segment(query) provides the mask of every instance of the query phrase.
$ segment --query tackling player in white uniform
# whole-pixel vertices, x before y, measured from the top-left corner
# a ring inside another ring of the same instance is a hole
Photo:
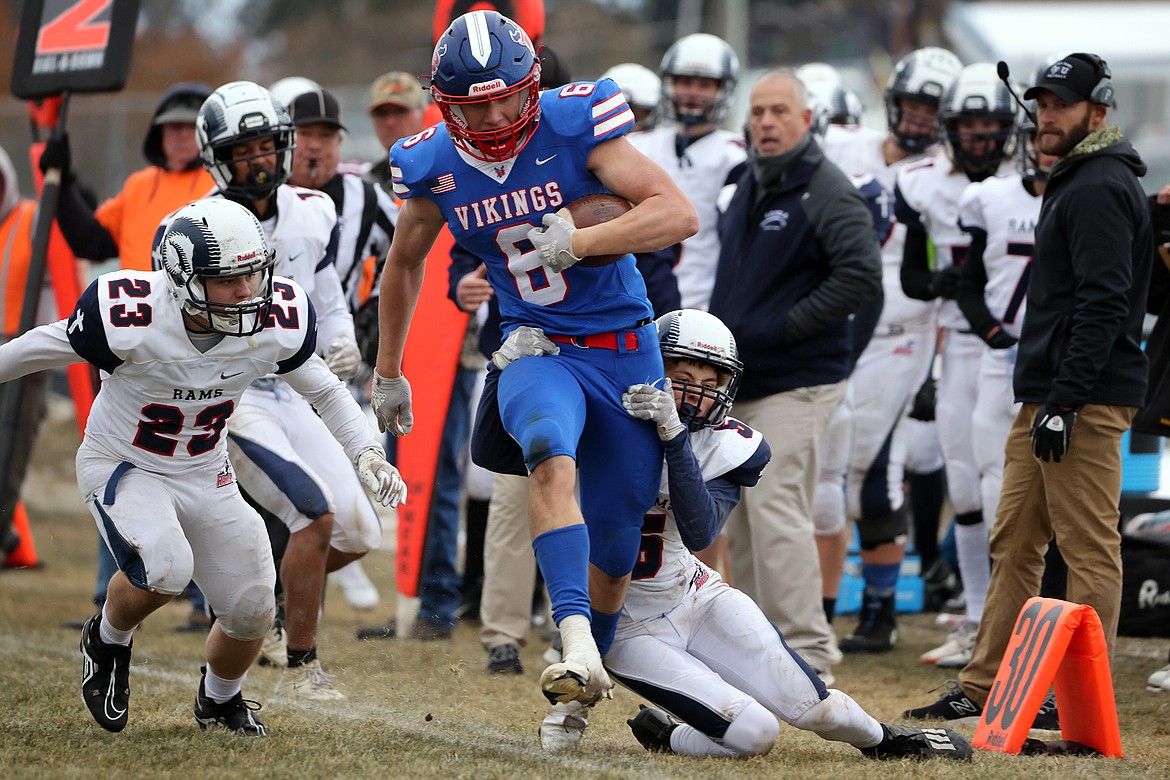
[[[326,573],[358,559],[381,544],[381,527],[377,514],[362,491],[351,466],[309,404],[276,376],[254,382],[244,395],[229,428],[229,450],[241,483],[251,498],[282,521],[291,533],[279,567],[284,593],[284,621],[275,625],[262,653],[266,659],[286,668],[275,690],[314,700],[344,699],[322,670],[316,650],[316,633]],[[297,281],[311,298],[318,315],[319,349],[328,367],[343,380],[352,378],[362,365],[354,328],[334,263],[338,239],[336,209],[325,194],[284,184],[291,172],[294,127],[286,111],[265,89],[251,82],[232,82],[217,89],[203,104],[195,127],[203,161],[219,188],[215,195],[248,206],[258,217],[275,256],[275,271]]]
[[[1034,242],[1034,232],[1047,175],[1055,159],[1032,149],[1031,136],[1035,126],[1030,123],[1017,134],[1020,172],[1005,173],[968,185],[960,199],[959,224],[972,238],[957,290],[956,301],[975,333],[990,347],[982,354],[972,426],[974,452],[979,469],[985,533],[989,534],[995,519],[1003,477],[1005,441],[1020,404],[1015,403],[1012,382],[1016,353],[1015,349],[1026,307],[1026,293]],[[924,653],[919,660],[949,668],[962,668],[970,659],[978,624],[967,619],[943,644]],[[976,592],[973,582],[966,587],[967,600],[985,603],[986,592]],[[987,582],[990,576],[990,560],[984,561],[985,573],[971,580]]]
[[[364,482],[384,504],[399,504],[404,487],[349,393],[314,352],[316,334],[314,310],[303,289],[292,280],[272,276],[273,255],[255,218],[239,205],[221,200],[194,202],[175,213],[156,250],[163,270],[151,272],[123,271],[102,275],[85,291],[68,319],[37,328],[0,348],[0,381],[85,360],[103,371],[106,378],[94,404],[77,458],[78,485],[103,537],[118,563],[102,613],[87,620],[82,635],[83,699],[100,727],[118,732],[128,723],[129,667],[134,629],[150,614],[175,598],[193,578],[217,616],[206,643],[207,662],[195,701],[195,716],[201,727],[218,726],[243,735],[263,736],[267,729],[241,692],[242,681],[273,621],[275,570],[263,522],[239,494],[223,431],[251,380],[276,372],[311,400]]]
[[[647,750],[697,756],[735,757],[766,754],[780,735],[777,719],[827,738],[850,743],[872,758],[921,757],[970,758],[971,748],[963,737],[951,730],[925,730],[879,724],[845,693],[828,689],[808,664],[792,651],[756,605],[690,553],[711,543],[744,488],[756,483],[771,454],[760,433],[727,416],[743,371],[732,335],[719,319],[701,310],[671,311],[657,320],[667,379],[663,390],[645,384],[631,386],[622,401],[630,415],[655,422],[666,447],[666,467],[658,500],[645,517],[640,555],[605,666],[613,678],[683,721],[672,720],[663,710],[644,708],[628,722],[636,738]],[[539,732],[547,750],[576,749],[587,723],[590,707],[573,701],[553,705]]]
[[[706,309],[712,292],[720,248],[718,232],[716,199],[721,189],[738,178],[746,161],[745,143],[742,135],[716,128],[725,115],[737,80],[739,65],[735,53],[727,43],[712,34],[698,33],[679,38],[664,55],[660,69],[662,84],[662,119],[653,129],[628,136],[632,145],[663,168],[687,196],[698,213],[700,230],[680,244],[681,252],[674,268],[683,307]]]
[[[955,536],[961,575],[965,584],[967,621],[975,623],[980,619],[989,578],[988,532],[984,523],[980,471],[975,454],[972,424],[981,362],[988,346],[973,331],[954,298],[970,239],[959,225],[959,200],[968,184],[993,177],[1009,150],[1016,111],[1007,87],[999,78],[994,64],[981,63],[964,67],[944,97],[940,109],[940,125],[945,132],[946,152],[907,169],[898,175],[895,208],[899,220],[907,223],[908,232],[902,271],[903,288],[910,296],[927,300],[941,297],[940,322],[944,335],[936,414],[946,465],[949,496],[956,513]]]
[[[824,462],[837,465],[836,471],[824,474],[813,506],[823,567],[835,574],[832,591],[826,587],[826,610],[831,612],[844,563],[847,538],[844,533],[846,514],[858,522],[865,590],[859,626],[839,644],[844,652],[886,652],[896,643],[894,592],[910,524],[903,496],[906,411],[926,375],[934,353],[937,303],[910,299],[902,290],[900,274],[907,227],[896,219],[882,245],[884,303],[878,322],[852,373],[847,398],[851,402],[852,426],[831,423]],[[961,67],[957,58],[946,50],[930,47],[911,53],[896,65],[885,90],[890,133],[886,135],[853,126],[829,125],[825,141],[825,154],[852,177],[871,175],[886,189],[884,205],[893,218],[892,191],[899,173],[924,160],[936,140],[935,118],[941,98]]]

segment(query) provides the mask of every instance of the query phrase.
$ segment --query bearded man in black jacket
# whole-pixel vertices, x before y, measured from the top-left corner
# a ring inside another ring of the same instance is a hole
[[[1121,438],[1146,398],[1147,360],[1141,349],[1141,329],[1148,290],[1153,244],[1146,199],[1138,180],[1147,168],[1116,126],[1106,126],[1108,108],[1114,104],[1108,65],[1096,55],[1075,52],[1049,65],[1023,97],[1037,100],[1037,141],[1040,151],[1058,157],[1045,190],[1027,292],[1027,307],[1014,375],[1015,400],[1023,404],[1007,440],[1004,482],[990,543],[993,565],[990,587],[971,662],[935,704],[904,713],[906,717],[957,719],[978,715],[987,699],[1024,601],[1038,594],[1046,548],[1055,537],[1068,564],[1067,599],[1092,606],[1098,612],[1111,653],[1116,637],[1122,585],[1118,505],[1121,489]],[[1050,722],[1033,727],[1054,728],[1056,717]]]

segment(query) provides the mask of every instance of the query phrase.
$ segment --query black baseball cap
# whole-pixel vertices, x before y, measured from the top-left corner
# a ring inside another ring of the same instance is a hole
[[[322,88],[318,88],[298,95],[288,104],[288,111],[294,125],[298,127],[313,124],[326,124],[342,130],[346,129],[340,120],[340,106],[338,100],[329,92]]]
[[[1082,53],[1072,53],[1044,68],[1038,77],[1036,84],[1024,92],[1024,100],[1035,99],[1041,90],[1047,90],[1066,102],[1073,103],[1093,100],[1093,91],[1101,79],[1109,77],[1104,61],[1095,56]],[[1113,105],[1113,92],[1110,87],[1095,102],[1108,106]]]

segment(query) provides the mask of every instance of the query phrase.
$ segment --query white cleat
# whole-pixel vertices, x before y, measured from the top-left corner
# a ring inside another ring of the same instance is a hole
[[[541,689],[551,704],[575,701],[590,707],[603,698],[613,698],[613,684],[605,670],[591,633],[589,619],[582,615],[576,614],[565,617],[558,626],[563,646],[562,660],[549,666],[541,675]]]
[[[334,686],[330,677],[323,670],[318,659],[298,667],[285,669],[275,687],[274,692],[314,701],[339,701],[347,698]]]
[[[588,723],[590,707],[574,700],[569,702],[553,704],[539,727],[539,735],[542,749],[552,752],[560,752],[576,750],[580,743]]]
[[[372,610],[380,603],[380,596],[376,588],[365,572],[360,560],[356,560],[332,572],[328,577],[341,589],[349,605],[356,610]]]
[[[933,664],[945,668],[961,668],[970,660],[974,647],[978,628],[978,624],[973,622],[964,622],[951,632],[946,641],[941,645],[922,654],[919,659],[921,663]]]
[[[1170,664],[1169,664],[1151,674],[1147,681],[1146,690],[1152,692],[1170,692]]]
[[[280,668],[287,668],[287,642],[283,627],[280,623],[276,622],[264,637],[260,652],[261,661]]]

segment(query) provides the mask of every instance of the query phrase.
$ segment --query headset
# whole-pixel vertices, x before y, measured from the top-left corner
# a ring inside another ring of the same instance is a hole
[[[1105,60],[1095,54],[1089,53],[1075,53],[1067,56],[1066,59],[1074,58],[1087,63],[1094,68],[1098,80],[1090,93],[1089,98],[1091,102],[1109,107],[1114,107],[1114,87],[1111,80],[1111,71]]]

